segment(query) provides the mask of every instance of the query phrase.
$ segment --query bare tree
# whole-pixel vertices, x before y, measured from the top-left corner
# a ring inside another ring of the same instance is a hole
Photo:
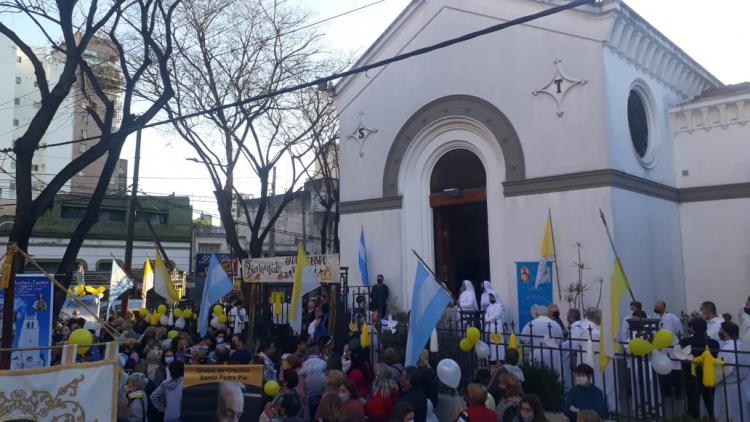
[[[164,106],[173,121],[173,128],[194,150],[210,176],[228,243],[235,254],[242,258],[262,256],[264,242],[276,221],[301,185],[308,169],[315,163],[313,137],[319,125],[327,124],[332,108],[317,108],[318,92],[310,89],[272,97],[258,102],[243,104],[242,100],[295,84],[316,73],[320,65],[316,60],[318,35],[306,26],[307,17],[290,7],[281,6],[274,1],[260,0],[243,1],[224,0],[208,3],[192,0],[186,1],[180,17],[186,26],[175,34],[176,54],[172,61],[172,79],[175,84],[175,98]],[[239,185],[235,176],[240,171],[250,172],[257,177],[259,191],[252,207],[239,192],[252,187]],[[284,169],[288,177],[281,200],[274,200],[273,209],[269,211],[271,196],[269,184],[274,168]],[[237,228],[238,223],[249,226],[250,235],[248,251],[240,243]],[[235,199],[243,217],[231,213]],[[205,115],[193,117],[198,111],[205,111]]]
[[[62,275],[59,280],[66,287],[70,284],[78,253],[90,229],[95,223],[123,145],[129,135],[149,122],[172,96],[173,92],[169,78],[168,62],[172,53],[171,38],[173,15],[181,0],[68,0],[62,1],[40,0],[14,0],[0,2],[0,16],[13,13],[25,16],[46,39],[51,53],[48,59],[59,64],[59,75],[53,75],[31,45],[9,27],[0,22],[0,32],[11,40],[32,64],[42,103],[24,132],[15,142],[13,149],[16,162],[16,208],[14,224],[9,237],[9,243],[16,243],[21,250],[27,250],[34,226],[43,213],[53,204],[55,197],[74,176],[98,159],[106,159],[105,164],[84,215],[72,235],[57,273]],[[90,139],[86,151],[75,157],[41,189],[36,197],[32,180],[32,162],[45,134],[64,103],[71,100],[84,105],[85,112],[95,123],[99,133],[98,139]],[[152,93],[153,102],[139,105],[139,115],[134,114],[134,95],[144,82],[146,75],[157,76],[161,81],[158,91]],[[56,292],[54,310],[57,315],[65,297],[64,293]],[[17,259],[14,264],[16,272],[22,272],[25,260]],[[69,97],[74,89],[81,96]]]
[[[315,157],[315,168],[311,175],[311,184],[313,191],[324,210],[320,231],[321,251],[324,255],[329,252],[329,245],[332,239],[333,253],[340,253],[340,244],[338,234],[338,227],[340,216],[338,208],[339,196],[339,163],[338,159],[339,145],[339,134],[338,116],[333,113],[333,108],[330,97],[324,92],[319,92],[313,104],[319,109],[315,112],[324,116],[324,120],[313,129],[312,135],[313,149]]]

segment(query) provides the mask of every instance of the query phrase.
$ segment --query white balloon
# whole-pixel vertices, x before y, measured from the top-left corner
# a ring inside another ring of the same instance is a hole
[[[185,325],[185,319],[181,317],[180,319],[179,317],[175,323],[175,327],[179,329],[184,329]]]
[[[164,326],[167,326],[169,322],[169,318],[165,315],[162,315],[160,318],[160,324]]]
[[[210,324],[211,326],[218,329],[220,325],[221,325],[217,316],[215,316],[211,319]]]
[[[474,349],[475,347],[475,352],[478,358],[481,359],[485,359],[489,357],[490,355],[490,350],[489,346],[485,343],[480,340],[475,343]]]
[[[442,383],[451,388],[457,388],[460,383],[461,377],[461,371],[460,367],[454,360],[450,359],[443,359],[438,363],[437,370],[437,374],[438,378]]]
[[[657,350],[651,353],[651,366],[655,372],[661,375],[666,375],[672,372],[672,363],[670,359],[663,353]]]

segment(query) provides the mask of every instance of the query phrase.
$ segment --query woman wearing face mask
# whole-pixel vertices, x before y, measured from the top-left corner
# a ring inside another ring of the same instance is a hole
[[[585,364],[580,364],[574,370],[574,377],[575,385],[567,392],[563,409],[565,414],[570,421],[576,421],[579,410],[592,410],[597,412],[600,417],[604,418],[606,414],[604,396],[603,391],[591,383],[594,373],[593,368]]]
[[[168,367],[168,379],[161,383],[153,393],[149,397],[156,409],[164,414],[164,422],[180,422],[180,411],[182,399],[184,368],[184,363],[178,360],[174,360]]]
[[[532,394],[523,397],[520,402],[519,409],[519,415],[513,422],[549,422],[545,415],[542,404],[538,396]]]
[[[158,386],[167,378],[168,368],[171,363],[174,362],[175,358],[174,352],[168,350],[163,352],[160,359],[158,368],[154,371],[154,375],[153,380],[154,384]]]
[[[345,421],[365,421],[365,416],[364,405],[352,380],[347,380],[345,383],[339,386],[337,394],[342,403],[342,411],[345,417]]]

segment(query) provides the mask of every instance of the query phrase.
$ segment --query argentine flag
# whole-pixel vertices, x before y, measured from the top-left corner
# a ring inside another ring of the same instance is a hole
[[[364,286],[369,286],[369,276],[367,262],[367,258],[365,240],[363,228],[362,228],[359,245],[359,253],[358,255],[359,267],[361,275],[361,279]]]
[[[200,305],[199,320],[199,332],[201,337],[207,334],[209,320],[208,316],[211,315],[211,307],[233,288],[233,283],[216,257],[212,253],[210,261],[209,268],[206,274],[206,278]]]
[[[414,284],[408,336],[405,357],[405,366],[416,365],[420,354],[429,340],[431,335],[442,315],[444,310],[452,299],[450,295],[435,279],[420,260],[417,265]]]

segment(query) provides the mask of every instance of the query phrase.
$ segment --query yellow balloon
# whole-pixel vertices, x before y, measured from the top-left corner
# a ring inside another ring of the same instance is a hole
[[[629,341],[629,348],[631,353],[636,356],[643,356],[649,353],[654,350],[654,346],[646,340],[641,338],[634,338]]]
[[[145,316],[148,315],[149,312],[147,308],[143,307],[139,309],[139,313],[141,316]]]
[[[177,308],[176,308],[173,313],[175,318],[181,318],[183,315],[183,311],[181,309]]]
[[[693,366],[699,364],[703,365],[703,369],[702,382],[705,387],[715,387],[717,382],[716,377],[716,366],[722,366],[726,363],[722,359],[714,358],[709,349],[706,345],[705,351],[693,360]],[[694,366],[693,369],[693,376],[695,376],[694,372]]]
[[[674,336],[672,331],[665,329],[660,329],[655,333],[654,338],[652,344],[656,349],[660,349],[672,346],[674,341]]]
[[[68,341],[69,344],[78,344],[77,354],[85,354],[89,350],[89,346],[93,343],[93,337],[90,331],[84,328],[80,328],[73,331],[70,335]]]
[[[473,343],[474,343],[480,339],[480,334],[481,334],[478,328],[474,327],[469,327],[466,332],[466,338]]]
[[[464,338],[460,341],[459,346],[460,350],[466,352],[470,351],[474,346],[474,342],[467,338]]]
[[[185,318],[190,318],[192,315],[192,311],[190,309],[186,309],[182,311],[182,317]]]
[[[85,287],[82,285],[76,285],[74,289],[75,293],[79,296],[84,296],[85,294]]]
[[[172,330],[168,332],[167,337],[168,339],[172,339],[178,336],[178,334],[179,334],[177,330]]]
[[[216,304],[213,308],[213,313],[215,316],[219,316],[224,314],[224,310],[222,306],[218,304]]]
[[[278,382],[274,380],[271,380],[266,382],[263,388],[264,393],[269,396],[275,396],[279,392],[281,387],[280,386]]]
[[[218,316],[218,319],[221,324],[225,324],[226,323],[228,319],[227,316],[222,314]]]
[[[166,313],[167,308],[164,304],[160,304],[157,308],[158,313],[163,315],[164,314]]]
[[[160,320],[160,315],[158,314],[153,314],[150,321],[151,325],[155,325],[154,326],[158,324]]]

